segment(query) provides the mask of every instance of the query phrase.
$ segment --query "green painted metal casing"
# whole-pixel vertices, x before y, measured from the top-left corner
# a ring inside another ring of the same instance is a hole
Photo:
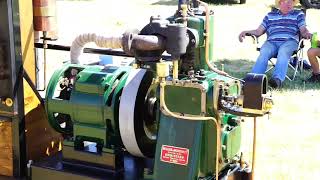
[[[216,150],[217,144],[216,139],[217,127],[213,121],[194,121],[181,119],[173,117],[161,110],[160,117],[160,121],[155,159],[154,172],[154,179],[197,179],[200,177],[208,177],[215,175]],[[233,80],[223,76],[218,75],[214,73],[206,71],[205,73],[206,79],[199,82],[195,82],[190,84],[181,86],[175,84],[165,85],[165,101],[166,105],[170,111],[187,116],[201,116],[205,108],[205,115],[221,119],[226,119],[231,115],[225,114],[217,114],[214,110],[214,102],[217,97],[214,90],[216,85],[211,79],[215,79],[228,82]],[[223,169],[232,158],[237,155],[240,149],[239,145],[241,138],[241,128],[236,124],[231,124],[228,121],[222,125],[223,131],[221,135],[221,139],[224,144],[224,148],[218,147],[222,153],[218,158],[222,160],[219,166],[219,171]],[[181,163],[174,160],[171,162],[166,161],[164,148],[168,146],[175,148],[180,148],[188,150],[187,162]],[[229,88],[230,95],[237,95],[241,92],[239,86],[235,85]],[[223,126],[229,126],[234,128],[230,131]]]
[[[236,120],[238,117],[234,115],[229,114],[225,114],[222,119],[223,119],[222,123],[224,124],[224,130],[222,133],[221,141],[222,143],[222,154],[224,159],[232,159],[238,152],[241,146],[241,126],[238,125],[236,121]]]
[[[214,174],[215,162],[215,153],[216,143],[215,139],[216,129],[213,123],[209,121],[200,122],[194,121],[187,121],[175,118],[161,114],[160,125],[159,129],[156,153],[155,158],[154,175],[154,179],[164,180],[165,179],[197,179],[197,177],[202,176],[210,175]],[[162,152],[162,146],[172,146],[178,148],[185,148],[189,151],[188,158],[188,163],[185,165],[181,165],[173,163],[165,162],[161,160]]]
[[[198,42],[197,46],[194,49],[194,60],[193,69],[197,71],[201,69],[208,70],[208,65],[206,64],[205,55],[205,41],[207,30],[205,29],[206,21],[206,17],[203,15],[196,15],[194,16],[188,16],[187,21],[187,27],[192,30],[193,30],[194,35],[197,36]],[[213,61],[214,36],[214,15],[210,13],[209,18],[209,62]],[[175,19],[175,18],[176,17],[172,16],[168,18],[167,18],[170,22],[175,23],[181,23],[182,19],[180,18]]]
[[[103,143],[102,146],[109,147],[112,145],[120,144],[120,137],[118,129],[118,109],[120,93],[125,84],[126,79],[131,68],[129,67],[114,67],[92,66],[85,66],[68,64],[55,72],[52,77],[49,83],[46,96],[46,107],[50,124],[53,128],[62,133],[69,133],[62,129],[55,118],[55,113],[60,113],[69,116],[73,123],[73,137],[84,140],[89,139],[98,139],[99,143]],[[71,69],[77,69],[79,72],[76,77],[76,82],[71,92],[70,99],[61,99],[55,94],[60,80],[69,74],[70,74]]]
[[[205,32],[206,34],[205,25],[205,16],[195,16],[193,17],[188,17],[188,19],[187,24],[188,28],[194,29],[198,32],[199,42],[198,47],[195,48],[195,61],[194,66],[195,70],[198,70],[203,69],[208,70],[208,67],[206,63],[205,56]],[[210,14],[209,19],[209,35],[210,33],[209,40],[209,61],[213,61],[213,54],[214,30],[213,25],[214,27],[214,16]]]

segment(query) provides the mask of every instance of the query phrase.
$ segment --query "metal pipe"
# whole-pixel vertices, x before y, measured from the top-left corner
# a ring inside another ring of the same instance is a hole
[[[254,171],[255,167],[256,155],[256,117],[254,117],[254,122],[253,120],[254,125],[253,140],[253,147],[252,162],[252,169],[251,180],[254,180]]]
[[[174,80],[178,79],[178,71],[179,61],[177,60],[173,60],[173,78]]]
[[[73,42],[70,50],[71,62],[72,63],[78,64],[78,63],[82,64],[84,63],[80,61],[80,57],[86,44],[90,42],[94,42],[97,46],[107,48],[115,49],[122,48],[128,44],[122,44],[124,43],[128,43],[123,39],[130,38],[127,40],[132,41],[132,44],[129,44],[132,49],[142,50],[146,51],[159,50],[164,50],[165,45],[165,41],[162,37],[158,36],[150,35],[142,35],[132,34],[131,33],[129,37],[122,36],[124,35],[116,36],[104,36],[98,35],[94,33],[90,33],[86,34],[83,34],[78,36]]]
[[[133,35],[132,40],[132,46],[134,49],[141,50],[150,51],[155,50],[159,50],[164,49],[165,45],[165,40],[159,36],[151,35]]]
[[[47,42],[47,31],[43,31],[43,38],[42,36],[43,40],[43,88],[41,89],[36,89],[39,91],[45,91],[46,89],[46,51],[48,47]]]
[[[179,0],[178,5],[178,11],[182,10],[181,9],[181,5],[188,3],[188,0]]]
[[[45,91],[46,87],[46,58],[47,60],[46,56],[47,42],[46,37],[47,39],[47,32],[45,31],[43,31],[43,39],[44,37],[43,41],[44,47],[43,51],[44,61],[43,60],[44,66],[43,65],[44,69],[44,79],[43,81],[44,85],[43,83],[44,88],[43,88]]]
[[[105,55],[119,56],[126,57],[135,57],[130,55],[129,55],[122,51],[123,50],[106,49],[88,48],[84,48],[83,52],[85,53],[89,53]],[[66,51],[70,51],[70,46],[61,45],[53,44],[48,44],[47,42],[47,50],[51,50]],[[44,48],[44,47],[42,43],[35,43],[35,48]],[[162,59],[167,60],[171,59],[171,56],[167,55],[161,55]]]
[[[186,4],[182,5],[181,6],[181,11],[180,9],[181,13],[180,11],[182,19],[182,23],[186,26],[187,26],[187,21],[188,9],[188,5]]]
[[[209,21],[209,17],[210,11],[209,13],[209,8],[208,4],[203,2],[199,0],[196,0],[200,3],[199,4],[205,7],[206,15],[205,32],[206,30],[205,49],[205,57],[206,63],[208,66],[212,71],[217,73],[221,75],[228,75],[227,73],[220,70],[211,65],[209,61],[209,48],[210,32],[209,30],[210,26]]]

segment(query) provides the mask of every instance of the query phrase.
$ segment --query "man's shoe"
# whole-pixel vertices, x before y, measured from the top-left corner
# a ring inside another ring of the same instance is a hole
[[[269,81],[270,88],[271,87],[273,88],[276,89],[280,88],[282,84],[280,79],[276,78],[271,78]]]
[[[313,74],[312,72],[312,76],[306,80],[307,82],[314,83],[320,82],[320,74]]]

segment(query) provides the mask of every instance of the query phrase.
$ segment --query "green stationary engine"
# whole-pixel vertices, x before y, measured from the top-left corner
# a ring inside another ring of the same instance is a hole
[[[69,64],[56,71],[52,77],[48,86],[46,98],[46,105],[50,124],[57,131],[67,135],[73,135],[74,147],[77,151],[84,148],[84,142],[94,142],[98,148],[98,151],[102,151],[106,148],[117,150],[122,148],[119,127],[130,122],[119,121],[119,117],[121,118],[129,112],[126,108],[123,114],[119,115],[120,101],[120,97],[124,98],[126,104],[120,106],[125,109],[131,98],[135,102],[139,103],[139,107],[134,108],[131,116],[127,115],[133,122],[135,118],[149,125],[141,124],[134,126],[139,129],[145,129],[145,134],[139,133],[144,142],[141,156],[152,157],[154,152],[155,138],[147,138],[149,134],[157,133],[152,123],[156,122],[152,109],[150,113],[147,108],[151,108],[156,104],[152,101],[156,94],[150,88],[153,78],[153,74],[144,70],[138,71],[130,67],[100,66],[85,66]],[[130,96],[125,98],[123,91],[129,91]],[[123,131],[129,133],[130,129]],[[134,82],[128,83],[134,78]],[[124,86],[127,89],[123,90]],[[129,104],[134,106],[136,104]]]
[[[187,8],[187,4],[180,2],[178,13],[167,19],[162,19],[158,17],[150,17],[150,23],[140,31],[134,30],[127,31],[121,38],[108,38],[96,40],[97,45],[102,44],[106,47],[121,47],[127,54],[134,55],[135,61],[133,66],[123,67],[71,64],[67,64],[55,72],[50,81],[46,96],[46,107],[50,123],[53,128],[65,135],[63,158],[69,165],[73,163],[80,164],[88,163],[96,168],[107,167],[117,171],[123,167],[123,153],[127,151],[134,156],[146,158],[153,158],[152,174],[145,178],[158,179],[216,179],[229,175],[231,171],[241,170],[242,159],[240,150],[241,142],[241,116],[262,116],[270,110],[271,101],[266,95],[267,82],[265,75],[248,74],[244,81],[232,77],[214,67],[210,62],[213,58],[212,43],[212,33],[213,17],[208,10],[202,12],[198,7],[197,1],[193,1],[192,7]],[[164,50],[171,56],[165,60],[162,59]],[[79,61],[72,58],[73,63]]]

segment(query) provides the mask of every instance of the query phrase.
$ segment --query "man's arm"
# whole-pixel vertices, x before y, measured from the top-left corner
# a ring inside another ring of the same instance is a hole
[[[239,36],[239,41],[242,42],[243,42],[244,37],[249,34],[258,37],[264,34],[266,30],[261,24],[257,29],[254,30],[242,31]]]
[[[307,26],[303,26],[299,28],[301,36],[306,39],[311,39],[312,35],[306,27]]]

